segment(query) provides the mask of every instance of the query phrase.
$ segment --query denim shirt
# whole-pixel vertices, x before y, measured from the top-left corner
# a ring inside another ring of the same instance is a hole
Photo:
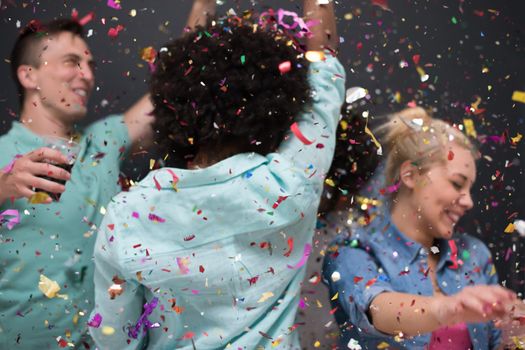
[[[354,229],[352,235],[344,234],[337,237],[325,258],[323,269],[323,283],[328,284],[336,318],[341,330],[341,341],[345,348],[351,338],[357,339],[362,349],[375,349],[383,347],[387,344],[396,349],[424,349],[428,347],[431,337],[430,333],[401,340],[391,335],[380,332],[373,325],[367,315],[370,304],[379,293],[392,291],[429,296],[433,295],[433,287],[428,271],[428,250],[418,243],[411,240],[398,230],[387,215],[377,217],[367,226]],[[488,248],[479,240],[466,234],[454,235],[452,240],[438,240],[437,245],[440,257],[437,267],[436,276],[439,287],[445,295],[453,295],[468,285],[489,284],[497,284],[498,279]],[[492,322],[467,324],[470,337],[474,350],[495,349],[499,342],[501,332],[495,328]],[[340,275],[339,281],[331,275],[337,271]]]

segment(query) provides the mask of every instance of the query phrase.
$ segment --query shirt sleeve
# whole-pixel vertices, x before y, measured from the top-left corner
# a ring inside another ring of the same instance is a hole
[[[324,260],[323,271],[323,282],[328,285],[333,307],[338,307],[340,312],[344,313],[347,321],[360,328],[362,332],[369,336],[385,338],[391,339],[391,335],[378,331],[371,322],[368,316],[368,311],[371,303],[375,297],[381,293],[394,291],[388,280],[372,257],[367,252],[362,249],[343,245],[338,247],[337,252],[328,252]]]
[[[131,339],[127,333],[128,326],[135,325],[141,314],[144,301],[143,288],[136,280],[128,279],[121,285],[123,290],[122,294],[111,299],[107,289],[114,284],[113,278],[116,276],[123,280],[126,274],[119,260],[118,250],[113,238],[118,235],[119,224],[115,214],[117,209],[114,205],[110,205],[100,226],[101,228],[98,234],[95,245],[94,258],[95,269],[94,273],[95,293],[95,307],[91,315],[91,319],[97,314],[102,315],[102,321],[99,327],[89,327],[90,333],[98,348],[102,350],[111,349],[133,350],[142,348],[143,338],[140,333],[138,339]]]
[[[477,249],[484,250],[482,256],[486,257],[483,262],[484,264],[483,268],[483,272],[487,280],[487,284],[492,285],[499,285],[499,280],[498,275],[494,266],[491,254],[488,248],[480,240],[479,245]],[[489,332],[489,349],[498,349],[499,345],[502,340],[502,334],[501,330],[496,327],[493,322],[488,322]]]
[[[340,114],[340,110],[345,94],[345,72],[338,59],[328,54],[324,61],[310,63],[308,76],[309,84],[312,90],[312,105],[296,119],[296,134],[288,134],[278,149],[278,154],[292,161],[296,167],[303,169],[310,167],[325,175],[331,163],[335,145],[335,134]]]

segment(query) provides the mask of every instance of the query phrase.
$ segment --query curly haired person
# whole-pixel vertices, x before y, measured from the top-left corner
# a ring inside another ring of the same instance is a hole
[[[300,28],[294,32],[283,31],[272,15],[263,16],[258,24],[251,22],[247,13],[243,18],[232,16],[200,26],[161,49],[158,66],[152,78],[150,91],[154,105],[156,140],[164,149],[168,164],[179,167],[166,167],[153,171],[131,191],[116,196],[108,207],[95,247],[95,309],[92,314],[91,333],[100,349],[182,349],[257,348],[300,349],[294,325],[306,260],[309,254],[323,182],[334,152],[335,133],[344,96],[344,70],[332,53],[337,41],[332,3],[319,5],[315,0],[305,0],[304,10],[309,19],[321,22],[310,28],[299,17]],[[208,16],[215,11],[215,1],[197,1]],[[296,36],[307,36],[307,53],[296,45]],[[322,56],[325,48],[324,59],[309,63],[306,55]]]

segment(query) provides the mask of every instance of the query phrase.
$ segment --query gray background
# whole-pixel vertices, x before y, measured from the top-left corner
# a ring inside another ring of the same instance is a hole
[[[410,101],[433,108],[436,116],[460,124],[465,117],[473,119],[479,136],[505,135],[505,143],[486,142],[480,147],[485,157],[478,162],[478,179],[473,191],[476,207],[462,220],[460,228],[483,238],[492,250],[501,279],[508,286],[519,292],[524,292],[523,240],[516,234],[503,234],[505,227],[517,217],[525,219],[525,192],[521,155],[525,150],[525,139],[515,146],[510,144],[510,138],[524,133],[525,104],[510,100],[514,90],[525,91],[524,66],[525,0],[503,1],[390,1],[388,9],[384,9],[370,1],[339,0],[337,5],[338,29],[342,41],[340,58],[348,73],[347,86],[361,86],[369,89],[370,97],[365,107],[374,117],[403,108]],[[122,0],[122,10],[110,9],[104,0],[59,1],[55,0],[27,1],[2,0],[0,7],[1,58],[0,69],[1,82],[0,97],[0,134],[7,131],[12,120],[17,119],[17,95],[9,73],[9,53],[19,29],[17,23],[23,26],[34,17],[45,20],[60,16],[70,16],[74,7],[82,17],[92,10],[96,18],[86,26],[86,30],[93,29],[93,36],[86,38],[98,63],[96,89],[91,99],[88,123],[111,113],[122,112],[147,90],[148,66],[140,57],[140,49],[149,46],[160,48],[164,42],[181,34],[192,1]],[[154,154],[134,155],[125,169],[135,180],[147,173],[147,164]],[[300,11],[300,1],[260,1],[255,4],[259,8],[266,5]],[[231,7],[242,10],[251,7],[255,1],[226,1],[217,10],[221,14]],[[430,77],[422,83],[414,63],[414,55],[420,55],[419,64]],[[115,39],[109,39],[107,31],[120,23],[126,29]],[[468,113],[470,105],[478,99],[484,112],[476,115]],[[134,18],[128,15],[133,8],[138,12]],[[399,102],[395,97],[396,93],[402,98]],[[402,68],[404,60],[409,65]]]

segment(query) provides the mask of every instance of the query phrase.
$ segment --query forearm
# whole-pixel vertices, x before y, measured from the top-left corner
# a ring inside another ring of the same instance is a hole
[[[313,0],[304,0],[304,17],[308,20],[319,21],[319,23],[311,27],[312,36],[308,38],[307,45],[308,50],[318,51],[326,49],[332,50],[336,50],[338,46],[338,39],[337,34],[333,0],[327,1],[327,4],[323,4],[325,1]]]
[[[194,30],[198,26],[205,26],[209,18],[215,17],[216,7],[216,0],[195,0],[192,7],[186,26],[187,29]]]
[[[382,293],[375,297],[370,306],[369,311],[372,323],[377,330],[389,334],[395,335],[401,333],[407,336],[416,336],[420,334],[432,332],[442,326],[439,321],[435,313],[435,308],[436,298],[441,298],[434,296],[429,297],[404,293],[390,292]]]

